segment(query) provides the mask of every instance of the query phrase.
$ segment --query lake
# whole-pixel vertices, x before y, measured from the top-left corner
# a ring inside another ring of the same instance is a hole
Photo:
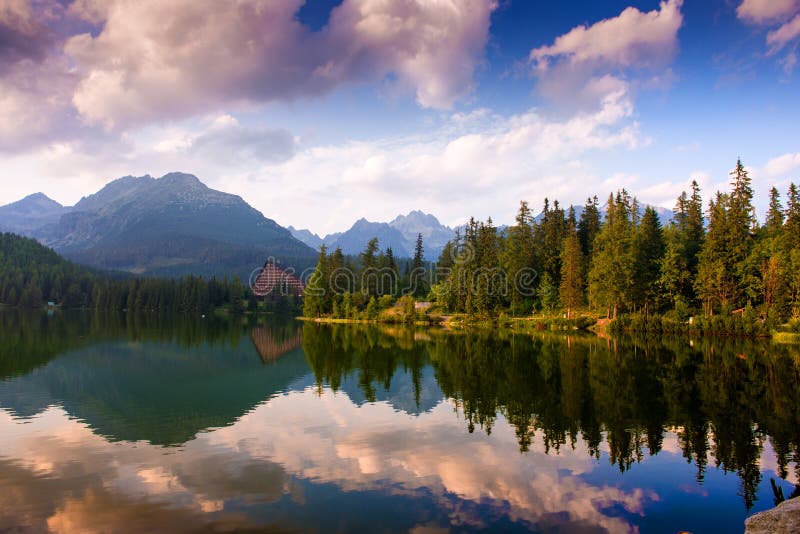
[[[742,532],[746,516],[775,506],[775,489],[789,496],[797,483],[800,436],[800,348],[763,341],[676,338],[664,339],[603,338],[586,334],[474,332],[300,323],[290,319],[227,320],[69,313],[33,314],[0,311],[0,531],[109,532],[150,532],[254,530],[272,532],[464,532],[494,530],[510,532]]]

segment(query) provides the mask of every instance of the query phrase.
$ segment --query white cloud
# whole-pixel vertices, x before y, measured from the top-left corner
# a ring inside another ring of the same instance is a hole
[[[647,142],[631,119],[632,107],[626,93],[608,94],[601,108],[593,113],[580,113],[563,120],[550,119],[534,110],[506,118],[486,114],[480,128],[470,128],[465,132],[449,123],[433,135],[307,148],[283,164],[266,166],[251,176],[251,198],[255,205],[284,224],[311,227],[314,231],[326,233],[350,227],[356,215],[383,221],[388,214],[420,209],[434,213],[448,224],[461,224],[470,214],[484,219],[490,216],[503,223],[510,219],[520,199],[526,199],[536,206],[547,196],[565,201],[584,202],[588,182],[598,181],[591,169],[580,160],[589,153],[633,149]]]
[[[791,16],[800,6],[800,0],[743,0],[736,10],[738,18],[745,21],[756,24],[763,24],[773,22]]]
[[[610,86],[618,89],[626,83],[626,72],[646,70],[659,73],[658,77],[667,80],[672,76],[666,74],[668,64],[674,56],[678,46],[677,33],[683,22],[681,11],[682,0],[666,0],[661,2],[658,10],[643,12],[634,7],[628,7],[615,17],[600,21],[590,26],[581,25],[560,36],[551,45],[541,46],[530,51],[529,58],[543,94],[553,98],[566,94],[566,98],[574,98],[578,94],[590,99],[594,93],[605,94]],[[592,88],[599,85],[600,89]]]
[[[114,127],[166,118],[186,117],[201,112],[218,110],[222,105],[295,99],[323,94],[346,82],[378,82],[390,73],[396,76],[397,82],[415,92],[418,103],[423,107],[446,108],[471,91],[473,74],[488,37],[489,17],[496,4],[490,0],[469,0],[462,2],[347,0],[333,10],[328,27],[315,34],[295,19],[302,0],[270,0],[216,1],[178,0],[171,2],[148,0],[139,2],[116,1],[105,13],[84,2],[80,12],[95,18],[105,16],[102,31],[95,36],[88,33],[71,37],[64,48],[82,73],[73,98],[74,105],[86,120]]]
[[[791,178],[790,174],[800,174],[800,153],[788,153],[771,159],[761,168],[760,173],[767,178],[774,179],[787,178]]]
[[[586,160],[593,154],[632,150],[649,142],[632,118],[633,107],[627,94],[623,91],[606,95],[599,110],[556,119],[534,110],[506,117],[484,110],[452,116],[428,132],[410,136],[312,146],[280,129],[242,124],[230,114],[162,126],[151,126],[127,135],[118,143],[90,144],[77,142],[39,150],[0,161],[0,174],[11,177],[23,172],[31,179],[10,181],[4,189],[2,200],[9,202],[40,189],[60,201],[70,203],[95,190],[112,178],[129,174],[158,176],[176,170],[195,173],[211,187],[237,194],[280,224],[307,227],[323,233],[346,229],[361,215],[376,221],[415,208],[434,213],[448,224],[460,224],[470,215],[509,223],[521,198],[538,207],[545,196],[567,202],[584,202],[586,194],[598,192],[601,180]]]
[[[773,56],[797,40],[800,35],[800,0],[744,0],[737,8],[738,19],[750,24],[772,27],[766,34],[767,54]],[[791,74],[797,62],[796,46],[790,50],[779,60],[782,65],[784,71],[787,75]]]
[[[263,103],[318,97],[346,84],[374,84],[414,95],[423,108],[448,108],[471,93],[475,69],[481,64],[496,0],[460,0],[387,2],[383,0],[346,0],[331,10],[329,25],[316,33],[300,22],[296,15],[305,0],[141,0],[77,0],[66,8],[54,0],[1,0],[0,5],[0,70],[3,74],[0,96],[8,129],[0,132],[0,149],[13,149],[63,137],[63,131],[79,131],[83,123],[123,132],[130,127],[229,111],[250,109]],[[24,103],[19,95],[30,95]]]

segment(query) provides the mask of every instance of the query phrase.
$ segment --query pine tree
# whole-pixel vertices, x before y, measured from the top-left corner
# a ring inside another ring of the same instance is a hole
[[[384,256],[385,260],[384,267],[389,270],[392,278],[391,288],[389,294],[394,297],[397,293],[398,289],[397,289],[399,277],[397,262],[394,256],[393,250],[391,247],[387,247]]]
[[[360,285],[362,293],[367,296],[373,296],[377,294],[378,288],[378,276],[376,271],[379,266],[379,240],[375,237],[369,240],[364,250],[359,256],[362,276],[361,275]]]
[[[505,282],[502,278],[503,274],[500,268],[499,255],[499,244],[496,230],[490,217],[486,223],[479,226],[477,242],[478,270],[474,272],[473,277],[474,310],[481,313],[493,313],[501,303]]]
[[[785,229],[784,234],[786,242],[787,248],[792,249],[800,248],[800,193],[796,184],[791,182],[788,190],[785,223]]]
[[[739,286],[734,296],[733,306],[744,306],[747,301],[758,299],[762,291],[759,272],[759,262],[751,255],[754,245],[754,235],[757,229],[757,223],[753,201],[754,194],[751,184],[751,180],[741,161],[737,160],[736,168],[731,172],[733,189],[730,195],[729,234],[729,242],[732,264],[739,282]]]
[[[411,271],[413,278],[413,290],[412,294],[416,297],[422,297],[426,295],[429,289],[427,281],[425,278],[426,271],[424,261],[424,255],[423,238],[421,233],[419,233],[416,240],[414,256],[412,262],[412,271]]]
[[[638,228],[635,229],[635,235],[633,247],[634,261],[634,281],[632,289],[634,298],[640,306],[644,306],[645,312],[649,311],[649,307],[658,296],[658,282],[661,275],[661,266],[665,251],[665,245],[662,227],[657,213],[654,208],[647,206]]]
[[[566,232],[566,221],[564,211],[556,200],[553,205],[550,209],[549,200],[545,198],[541,221],[534,229],[534,245],[537,257],[536,263],[542,274],[547,273],[554,284],[558,287],[561,271],[560,264],[561,248]]]
[[[634,272],[631,249],[634,234],[631,216],[631,198],[623,188],[616,196],[610,195],[608,201],[605,221],[595,240],[589,282],[589,296],[592,306],[606,309],[609,316],[616,318],[619,309],[627,305],[630,299]]]
[[[583,275],[584,263],[580,240],[577,234],[574,222],[574,211],[570,209],[571,215],[567,235],[564,241],[561,257],[561,281],[559,291],[562,306],[567,307],[567,317],[570,318],[573,309],[583,304],[584,298],[584,284]]]
[[[730,251],[730,238],[728,214],[729,195],[718,192],[715,199],[709,202],[709,222],[704,244],[699,256],[698,275],[694,282],[698,294],[703,300],[707,315],[713,314],[715,302],[725,308],[729,307],[736,295],[738,282],[734,274],[735,270],[733,256]]]
[[[765,227],[768,236],[774,237],[783,231],[784,217],[784,213],[780,199],[780,195],[776,187],[771,187],[769,195],[769,208],[766,216]]]
[[[530,288],[524,287],[527,282],[526,272],[533,268],[534,255],[533,232],[532,228],[533,218],[527,202],[522,201],[516,219],[516,224],[509,228],[502,257],[502,262],[510,287],[510,301],[512,312],[517,313],[525,313],[529,311],[530,307],[523,304],[531,295]]]
[[[686,260],[683,243],[677,225],[671,224],[665,230],[665,252],[660,265],[661,271],[658,286],[664,298],[677,310],[683,310],[689,306],[689,295],[694,295],[693,282]]]
[[[593,248],[594,239],[599,232],[601,227],[601,218],[597,196],[588,199],[580,216],[577,231],[584,257],[588,261],[591,259]]]
[[[326,300],[330,298],[329,277],[327,262],[328,258],[327,253],[327,247],[323,244],[320,249],[316,266],[314,271],[308,280],[303,294],[304,304],[303,315],[306,317],[319,317],[328,312],[326,305]]]

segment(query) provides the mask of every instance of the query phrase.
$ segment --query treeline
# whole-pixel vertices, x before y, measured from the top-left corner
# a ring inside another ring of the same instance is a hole
[[[424,261],[423,239],[420,233],[416,241],[414,257],[410,260],[396,258],[391,247],[381,251],[378,238],[372,238],[357,258],[345,256],[340,247],[329,253],[325,244],[321,247],[316,267],[309,279],[304,290],[304,317],[331,316],[338,319],[376,319],[380,311],[394,305],[396,297],[403,296],[404,317],[414,319],[414,297],[424,297],[430,289],[428,276],[430,265]]]
[[[13,307],[39,308],[51,302],[64,308],[87,308],[106,311],[121,310],[208,313],[226,305],[236,314],[258,305],[248,289],[237,277],[231,280],[206,279],[190,275],[179,279],[141,278],[123,277],[97,272],[67,261],[52,250],[31,239],[4,232],[0,237],[0,304]]]
[[[526,202],[522,202],[514,225],[499,233],[490,220],[484,223],[470,220],[464,233],[448,244],[438,261],[437,272],[450,271],[449,276],[431,287],[431,296],[450,311],[491,315],[507,310],[519,315],[535,310],[572,310],[586,306],[614,318],[621,312],[668,312],[682,321],[699,311],[708,316],[739,311],[743,316],[780,320],[800,314],[800,198],[796,184],[790,184],[785,208],[776,188],[771,188],[769,210],[763,225],[756,220],[751,179],[740,160],[731,176],[731,192],[715,194],[705,211],[698,182],[678,197],[672,221],[664,227],[653,207],[644,207],[624,189],[608,197],[603,218],[597,197],[588,199],[578,218],[573,207],[566,210],[545,200],[543,213],[537,222]]]
[[[800,315],[800,197],[796,184],[789,185],[785,208],[777,188],[771,188],[769,210],[762,225],[756,218],[750,178],[740,159],[731,173],[731,191],[716,193],[705,208],[697,181],[678,197],[671,222],[664,227],[654,207],[644,207],[624,189],[610,195],[602,208],[597,196],[588,199],[580,213],[545,200],[542,214],[535,219],[528,204],[522,201],[515,224],[499,232],[490,219],[483,223],[473,219],[446,246],[435,265],[424,262],[422,240],[418,239],[415,256],[401,275],[391,249],[380,251],[374,238],[355,262],[337,250],[330,253],[323,247],[306,292],[305,316],[373,317],[400,295],[428,298],[447,311],[493,317],[505,312],[521,316],[537,310],[564,310],[569,318],[573,310],[588,307],[613,319],[620,313],[665,313],[678,322],[694,315],[726,315],[736,312],[748,320],[766,324]],[[739,326],[713,323],[705,326],[712,330],[736,330]]]

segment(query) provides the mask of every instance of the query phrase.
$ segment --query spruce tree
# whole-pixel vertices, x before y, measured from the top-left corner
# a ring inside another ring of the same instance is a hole
[[[530,288],[523,287],[527,282],[526,271],[533,268],[534,254],[533,232],[532,228],[533,218],[527,202],[522,201],[516,217],[516,224],[509,228],[502,257],[502,264],[509,282],[510,290],[510,305],[513,313],[527,313],[530,308],[524,305],[530,295]]]
[[[412,295],[416,297],[424,297],[428,292],[430,288],[426,276],[426,270],[424,260],[424,254],[423,237],[420,232],[416,239],[414,250],[414,254],[411,265],[411,273],[413,285]]]
[[[632,252],[633,230],[631,215],[631,198],[623,188],[616,196],[610,195],[608,201],[605,221],[595,240],[589,280],[589,297],[591,306],[606,309],[607,315],[616,318],[618,311],[629,303],[634,275]]]
[[[643,306],[647,313],[658,296],[658,282],[661,275],[661,266],[665,251],[665,245],[662,227],[656,210],[649,205],[645,210],[638,228],[635,229],[634,247],[633,251],[634,257],[634,281],[632,289],[635,299],[640,307]]]
[[[330,297],[328,284],[327,259],[327,247],[323,244],[320,249],[316,266],[314,271],[308,280],[303,295],[304,304],[303,313],[304,317],[319,317],[328,312],[325,305],[326,299]]]
[[[769,237],[774,237],[781,233],[783,229],[784,219],[784,213],[780,199],[780,195],[776,187],[771,187],[769,194],[769,206],[766,217],[765,224],[765,229]]]
[[[583,274],[584,264],[580,241],[578,237],[574,223],[574,211],[571,210],[570,222],[561,255],[561,280],[559,293],[562,306],[567,307],[567,318],[571,318],[572,310],[582,305],[584,300],[584,285]]]

